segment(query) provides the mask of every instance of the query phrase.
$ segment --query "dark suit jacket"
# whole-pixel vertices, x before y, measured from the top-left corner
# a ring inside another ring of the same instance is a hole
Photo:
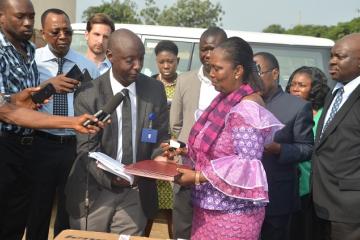
[[[313,176],[312,174],[314,204],[317,215],[322,218],[332,221],[350,223],[360,223],[360,84],[352,93],[339,110],[325,131],[320,140],[320,134],[324,124],[324,119],[331,103],[333,96],[329,94],[321,117],[318,124],[314,150],[312,158],[313,164]]]
[[[103,131],[91,136],[90,141],[88,141],[88,135],[77,134],[77,148],[78,155],[69,176],[66,189],[67,199],[67,209],[70,215],[77,218],[84,216],[85,212],[84,204],[86,188],[87,163],[89,162],[89,189],[90,213],[92,210],[92,205],[101,191],[105,189],[116,191],[111,185],[111,180],[113,175],[98,168],[94,160],[88,158],[88,151],[99,151],[104,153],[115,159],[116,158],[118,141],[118,123],[116,111],[111,115],[111,124],[105,127]],[[149,128],[149,123],[148,115],[152,112],[156,114],[156,119],[153,121],[152,128],[158,130],[158,143],[169,138],[168,133],[168,114],[166,97],[164,88],[161,82],[141,74],[136,81],[137,103],[136,149],[137,150],[136,161],[150,159],[154,150],[160,144],[145,143],[141,142],[141,132],[143,128]],[[114,95],[110,87],[109,71],[93,81],[85,83],[81,91],[77,96],[75,102],[75,114],[78,115],[84,113],[95,113],[105,105]],[[140,178],[138,183],[141,201],[144,212],[147,217],[153,218],[157,211],[157,197],[156,184],[154,180],[144,178]]]
[[[309,160],[312,153],[314,139],[312,130],[313,124],[313,120],[311,104],[296,97],[284,92],[279,85],[278,91],[274,95],[267,99],[265,99],[266,107],[272,113],[285,125],[283,129],[279,130],[274,137],[274,142],[281,143],[281,151],[279,155],[269,154],[265,153],[262,160],[267,176],[269,187],[269,200],[270,202],[266,208],[266,215],[271,216],[287,214],[299,209],[300,205],[300,199],[298,189],[298,180],[297,165],[299,162]]]

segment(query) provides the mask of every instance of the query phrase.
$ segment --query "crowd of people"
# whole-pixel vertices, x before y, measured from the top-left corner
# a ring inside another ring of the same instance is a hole
[[[360,136],[360,33],[346,35],[333,46],[329,63],[329,74],[337,83],[331,91],[325,73],[313,66],[301,66],[292,73],[284,91],[279,84],[280,66],[276,56],[269,52],[254,52],[249,44],[239,37],[228,37],[224,30],[218,27],[208,27],[200,37],[199,47],[200,69],[178,74],[176,70],[180,60],[176,44],[168,40],[160,41],[154,50],[159,73],[151,77],[141,74],[145,51],[142,41],[136,34],[126,29],[115,30],[114,22],[105,14],[99,13],[88,19],[85,36],[88,46],[86,57],[71,49],[72,31],[68,15],[62,10],[54,8],[46,10],[41,16],[42,33],[46,46],[36,49],[29,40],[33,32],[35,11],[30,0],[2,0],[0,4],[0,153],[0,239],[14,239],[47,240],[53,206],[56,206],[54,236],[66,229],[74,229],[143,236],[149,236],[153,220],[161,209],[166,211],[170,238],[192,239],[295,240],[360,240],[360,210],[356,207],[360,201],[360,148],[357,141]],[[126,165],[146,159],[182,164],[188,167],[178,167],[179,174],[173,183],[136,176],[133,184],[102,169],[87,153],[102,152]],[[108,122],[100,122],[93,114],[104,107],[120,91],[125,98],[112,114]],[[51,83],[57,92],[41,104],[32,102],[32,95]],[[65,76],[75,64],[87,75],[82,82]],[[186,146],[170,151],[169,138],[185,142]],[[144,133],[151,135],[150,139],[142,137]],[[92,124],[84,126],[86,120],[91,120]]]

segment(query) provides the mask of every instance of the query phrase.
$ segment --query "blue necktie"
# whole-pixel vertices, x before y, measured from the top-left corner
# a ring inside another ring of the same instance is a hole
[[[342,87],[336,91],[336,95],[333,106],[332,106],[329,117],[323,127],[321,134],[322,137],[323,133],[329,125],[330,123],[333,119],[335,115],[338,111],[343,98],[344,88]]]
[[[53,115],[68,116],[68,108],[67,93],[55,93],[53,97]],[[59,75],[63,73],[63,65],[65,61],[65,58],[57,58],[56,61],[58,64],[58,70],[57,75]]]

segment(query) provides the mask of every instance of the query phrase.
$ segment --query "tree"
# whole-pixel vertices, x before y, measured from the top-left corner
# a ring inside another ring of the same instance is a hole
[[[178,0],[175,4],[169,8],[165,7],[160,15],[158,19],[158,24],[163,25],[177,26],[194,27],[200,27],[205,28],[216,25],[217,23],[221,22],[222,18],[221,17],[224,13],[222,10],[221,5],[218,3],[215,5],[210,2],[210,0],[201,0],[203,1],[195,0]]]
[[[322,37],[326,37],[328,30],[329,32],[329,27],[325,26],[317,25],[296,25],[295,27],[286,31],[287,34],[302,35],[309,36]]]
[[[136,11],[137,7],[135,3],[130,0],[125,0],[121,3],[120,0],[113,0],[110,2],[105,2],[103,1],[101,5],[87,8],[83,13],[82,18],[85,20],[89,19],[90,17],[96,13],[104,13],[110,16],[114,22],[121,23],[141,23],[141,21]]]
[[[118,0],[111,0],[111,3],[103,1],[101,5],[87,8],[84,12],[82,18],[86,20],[95,13],[105,13],[111,17],[115,23],[140,23],[152,25],[180,26],[193,27],[200,27],[205,28],[216,25],[221,25],[222,17],[224,13],[220,4],[218,3],[214,4],[209,0],[179,0],[170,7],[165,6],[161,11],[156,5],[155,0],[145,0],[145,8],[140,11],[140,14],[137,13],[137,7],[133,0],[125,0],[121,2]]]
[[[146,0],[145,3],[145,8],[140,11],[140,15],[143,19],[143,23],[145,24],[152,25],[157,25],[157,20],[159,16],[160,9],[159,8],[155,6],[155,1],[153,0]]]
[[[147,8],[143,9],[140,14],[145,20],[145,23],[155,24],[160,25],[175,26],[196,27],[200,27],[205,28],[219,24],[221,26],[222,17],[221,17],[224,13],[220,4],[218,3],[214,5],[210,0],[178,0],[175,4],[170,7],[165,6],[163,10],[158,14],[159,10],[155,5],[153,0],[147,0]]]
[[[269,33],[285,33],[286,30],[281,25],[277,24],[274,24],[270,25],[266,28],[262,31],[264,32]]]
[[[329,38],[333,40],[337,40],[348,34],[353,33],[360,32],[360,17],[355,18],[348,22],[341,22],[334,26],[312,25],[297,25],[294,27],[287,30],[283,28],[279,25],[274,24],[269,26],[263,30],[263,32],[278,33],[282,33],[298,35],[302,35],[320,37]]]

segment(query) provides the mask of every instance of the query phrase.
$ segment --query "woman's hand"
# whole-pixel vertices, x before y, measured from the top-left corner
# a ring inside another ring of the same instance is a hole
[[[193,170],[181,168],[178,168],[177,170],[180,174],[176,176],[174,182],[177,183],[182,186],[186,186],[193,185],[195,182],[195,173],[197,173]]]

